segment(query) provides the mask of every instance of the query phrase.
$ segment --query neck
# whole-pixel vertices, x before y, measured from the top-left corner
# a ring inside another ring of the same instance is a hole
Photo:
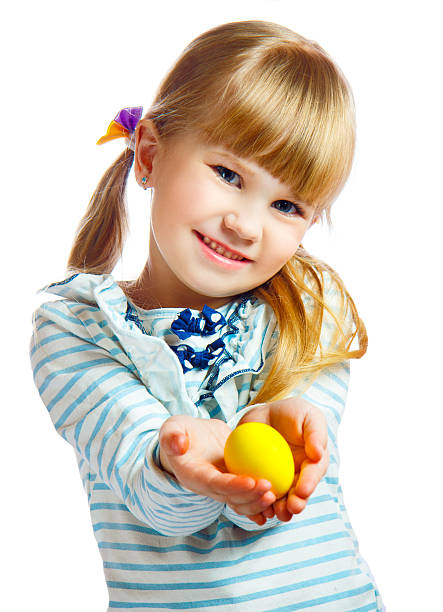
[[[168,279],[163,275],[161,282],[156,282],[155,274],[150,257],[148,259],[141,273],[137,279],[133,281],[120,281],[119,285],[130,300],[137,306],[143,309],[148,310],[160,308],[189,308],[195,310],[201,311],[205,303],[212,308],[216,309],[233,300],[234,298],[225,297],[221,298],[208,298],[192,291],[184,285],[178,282],[178,279]]]

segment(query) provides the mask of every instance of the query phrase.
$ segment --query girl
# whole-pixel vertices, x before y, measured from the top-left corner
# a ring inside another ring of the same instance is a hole
[[[165,78],[149,111],[141,118],[140,108],[122,109],[100,143],[120,135],[128,136],[128,147],[101,179],[78,230],[68,263],[71,276],[44,289],[64,298],[41,306],[35,313],[31,357],[36,385],[58,432],[74,447],[90,507],[94,531],[103,560],[110,597],[109,609],[284,610],[382,610],[382,603],[369,570],[361,556],[344,507],[338,479],[337,429],[343,410],[349,375],[349,359],[363,356],[367,343],[365,328],[338,274],[305,251],[300,243],[307,229],[324,215],[330,221],[330,207],[350,172],[354,147],[354,117],[351,91],[339,69],[318,45],[281,26],[263,22],[237,22],[218,27],[193,40]],[[264,421],[279,430],[291,446],[296,466],[295,482],[286,496],[277,500],[268,481],[228,474],[223,461],[224,444],[232,428],[247,421]],[[126,231],[125,186],[132,164],[138,184],[152,193],[149,258],[138,280],[117,282],[110,275],[122,252]]]

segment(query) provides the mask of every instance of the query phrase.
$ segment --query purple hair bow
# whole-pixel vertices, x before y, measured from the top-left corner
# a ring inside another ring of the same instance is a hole
[[[135,131],[135,129],[142,115],[143,107],[139,106],[140,107],[129,107],[121,109],[117,114],[114,119],[109,125],[106,134],[97,141],[97,144],[103,144],[113,139],[124,137],[129,140],[131,145],[132,141],[132,137]]]

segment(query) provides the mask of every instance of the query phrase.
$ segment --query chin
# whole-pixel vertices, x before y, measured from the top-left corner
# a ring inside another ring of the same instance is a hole
[[[200,284],[196,284],[186,283],[186,286],[192,295],[197,298],[201,298],[202,302],[214,300],[219,301],[222,303],[227,301],[232,298],[249,290],[247,289],[236,289],[231,287],[225,289],[219,286],[217,287]]]

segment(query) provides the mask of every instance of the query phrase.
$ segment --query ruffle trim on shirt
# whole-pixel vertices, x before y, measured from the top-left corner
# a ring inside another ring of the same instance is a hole
[[[186,391],[185,377],[179,357],[164,339],[153,336],[146,330],[137,310],[111,275],[97,275],[79,272],[64,280],[46,286],[40,291],[59,295],[66,299],[97,306],[106,318],[112,330],[138,371],[140,378],[154,396],[166,406],[170,414],[188,414],[207,418],[207,412],[198,407],[206,397],[213,396],[221,406],[224,402],[223,385],[235,376],[248,372],[259,373],[263,367],[267,348],[276,323],[274,315],[270,306],[253,295],[247,294],[238,302],[233,302],[225,313],[226,326],[219,327],[220,320],[215,322],[218,329],[211,327],[197,311],[190,311],[185,315],[176,309],[167,309],[173,315],[182,315],[178,326],[180,331],[191,334],[198,328],[208,332],[215,329],[224,343],[223,351],[220,345],[213,347],[216,359],[208,365],[208,373],[200,387],[195,403],[190,399]],[[202,355],[188,359],[188,353],[186,357],[195,368],[196,363],[201,364]],[[203,323],[193,323],[191,317],[203,319]],[[189,322],[187,330],[182,318]]]

